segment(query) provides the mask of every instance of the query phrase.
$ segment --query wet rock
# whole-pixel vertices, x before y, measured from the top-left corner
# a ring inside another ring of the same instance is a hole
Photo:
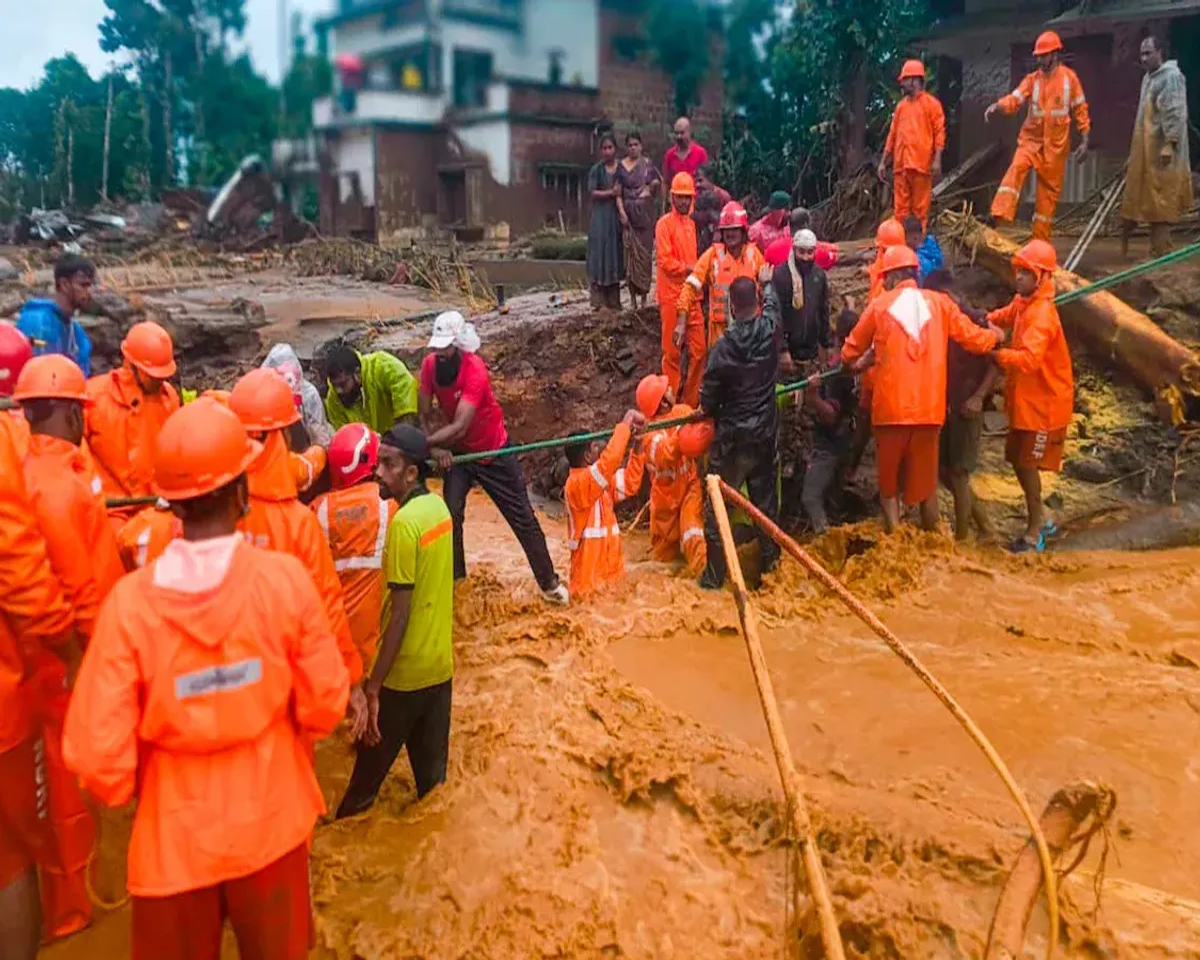
[[[6,281],[17,280],[19,277],[19,273],[16,267],[6,258],[0,257],[0,281]]]
[[[1113,479],[1116,474],[1110,465],[1096,457],[1088,456],[1075,456],[1066,460],[1063,468],[1065,473],[1071,478],[1091,483],[1103,483]]]

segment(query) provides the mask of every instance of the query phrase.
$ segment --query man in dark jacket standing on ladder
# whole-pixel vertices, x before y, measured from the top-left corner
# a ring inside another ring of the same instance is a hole
[[[778,522],[777,477],[778,454],[777,449],[778,411],[775,388],[782,335],[775,323],[759,314],[757,285],[749,278],[737,278],[729,288],[731,322],[724,335],[711,348],[701,388],[700,406],[704,414],[715,419],[715,435],[711,452],[710,470],[734,488],[746,485],[749,499],[773,521]],[[725,582],[726,560],[710,503],[705,513],[705,536],[709,562],[699,584],[706,589],[719,589]],[[779,558],[780,549],[771,538],[758,531],[764,572],[772,570]]]

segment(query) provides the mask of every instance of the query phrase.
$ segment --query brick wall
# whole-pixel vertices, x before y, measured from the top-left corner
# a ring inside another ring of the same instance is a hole
[[[509,111],[515,115],[594,120],[601,115],[601,103],[598,91],[585,88],[551,87],[547,85],[517,82],[509,80]]]
[[[497,208],[504,211],[514,233],[527,233],[549,223],[556,223],[560,209],[568,227],[586,228],[588,203],[584,196],[582,202],[543,188],[540,164],[573,165],[580,167],[581,193],[586,189],[586,168],[595,162],[594,135],[591,126],[557,126],[520,122],[512,125],[512,185],[502,198],[497,197]]]

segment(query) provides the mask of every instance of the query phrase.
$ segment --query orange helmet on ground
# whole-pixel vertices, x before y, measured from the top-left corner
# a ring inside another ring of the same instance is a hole
[[[678,447],[681,454],[686,457],[695,459],[704,456],[711,446],[715,433],[715,426],[710,418],[693,423],[689,423],[681,427],[678,436]]]
[[[342,427],[335,433],[328,449],[328,461],[332,486],[336,488],[349,487],[370,476],[374,471],[378,461],[380,437],[365,424],[353,423]]]
[[[19,402],[38,399],[56,399],[77,401],[83,403],[87,402],[86,379],[78,365],[66,357],[58,354],[51,354],[33,358],[25,364],[16,382],[13,399]]]
[[[884,274],[897,270],[907,268],[919,269],[919,262],[916,252],[905,244],[898,244],[887,248],[883,254],[881,267]]]
[[[266,432],[284,429],[301,420],[301,414],[294,401],[291,387],[283,376],[274,368],[258,368],[249,372],[238,380],[230,394],[229,405],[241,420],[247,430],[254,432]]]
[[[636,404],[640,412],[648,419],[653,418],[658,412],[669,385],[669,379],[664,375],[648,375],[640,381],[636,390]]]
[[[1047,31],[1039,35],[1035,43],[1033,52],[1035,56],[1040,56],[1063,50],[1063,44],[1061,39],[1057,33],[1053,31]]]
[[[23,333],[12,324],[0,322],[0,396],[11,396],[19,376],[23,368],[33,356],[32,346]]]
[[[918,59],[909,59],[904,63],[898,79],[902,81],[911,78],[918,78],[924,80],[926,77],[925,69],[922,61]]]
[[[248,437],[246,428],[234,413],[210,397],[201,397],[173,412],[164,424],[157,441],[153,487],[156,494],[169,501],[188,500],[214,492],[239,477],[262,451],[261,445]]]
[[[902,222],[894,218],[888,218],[881,223],[876,233],[876,245],[880,248],[888,248],[893,246],[906,244],[906,233]]]
[[[739,228],[749,231],[749,217],[744,207],[736,201],[730,201],[721,210],[718,226],[718,230]]]
[[[695,185],[693,177],[685,171],[675,174],[671,182],[670,192],[674,195],[685,196],[695,196]]]
[[[1042,239],[1034,239],[1024,246],[1013,258],[1013,264],[1015,268],[1024,268],[1038,275],[1045,273],[1053,273],[1057,267],[1057,256],[1056,251],[1052,244]]]
[[[142,321],[131,327],[121,344],[121,352],[128,362],[144,374],[155,379],[164,380],[174,375],[177,368],[173,353],[173,342],[166,330],[154,321]]]

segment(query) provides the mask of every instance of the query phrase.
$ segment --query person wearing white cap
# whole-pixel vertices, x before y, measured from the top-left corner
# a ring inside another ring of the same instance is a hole
[[[764,300],[764,315],[774,320],[783,333],[785,342],[780,359],[781,373],[790,377],[800,369],[818,361],[831,346],[829,282],[826,273],[814,263],[818,240],[811,230],[801,229],[794,236],[792,253],[784,263],[775,268],[771,282],[767,287]]]
[[[569,593],[556,574],[542,530],[529,501],[523,470],[516,457],[508,456],[465,464],[452,464],[453,454],[497,451],[510,444],[503,412],[494,395],[487,366],[476,353],[481,343],[474,327],[459,312],[447,312],[437,316],[419,376],[419,412],[434,458],[444,472],[443,494],[453,520],[454,579],[466,577],[463,524],[467,494],[478,483],[496,505],[521,544],[545,600],[562,605],[569,604]],[[438,428],[430,421],[435,401],[447,424]]]

